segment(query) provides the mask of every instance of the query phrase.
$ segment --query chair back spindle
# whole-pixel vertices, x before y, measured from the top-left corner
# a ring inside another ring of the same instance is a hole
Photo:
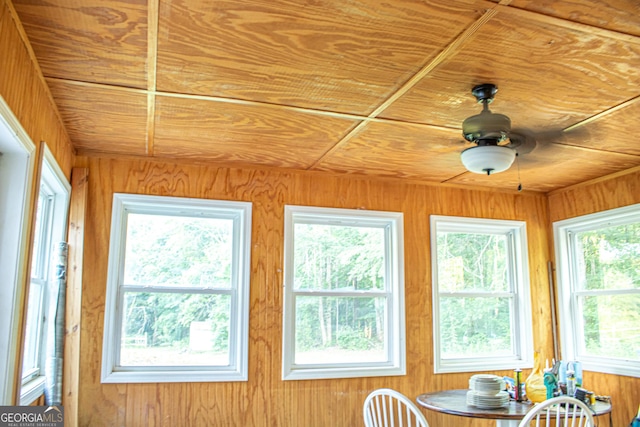
[[[428,423],[420,410],[412,401],[402,394],[394,390],[385,388],[376,390],[369,394],[364,403],[363,410],[363,414],[366,427],[429,427]]]

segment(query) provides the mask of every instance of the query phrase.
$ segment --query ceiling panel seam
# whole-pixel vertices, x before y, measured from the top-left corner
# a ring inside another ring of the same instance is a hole
[[[636,103],[636,102],[640,102],[640,95],[637,96],[610,108],[576,123],[562,130],[567,132],[595,121],[601,118],[609,115],[619,110],[623,109]]]
[[[497,3],[495,7],[487,10],[483,14],[461,33],[437,55],[403,85],[375,109],[368,117],[373,118],[378,116],[391,105],[410,90],[439,65],[449,58],[459,52],[460,48],[466,44],[481,27],[494,17],[497,13],[495,9]],[[319,157],[308,169],[314,169],[320,164],[329,156],[362,131],[364,127],[369,123],[366,119],[357,125],[340,140]]]
[[[609,38],[617,39],[617,40],[636,44],[640,43],[640,37],[630,34],[603,28],[563,18],[556,17],[533,11],[505,5],[497,4],[495,10],[509,15],[531,19],[567,29],[573,30]]]
[[[157,70],[158,37],[159,13],[159,0],[149,0],[147,13],[148,17],[147,28],[147,87],[148,91],[147,98],[147,121],[146,144],[145,150],[147,155],[154,156],[155,119]]]

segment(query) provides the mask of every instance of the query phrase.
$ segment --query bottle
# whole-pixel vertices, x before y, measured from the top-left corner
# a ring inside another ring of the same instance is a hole
[[[573,397],[575,396],[576,386],[576,379],[574,371],[569,369],[568,371],[567,369],[567,395]]]
[[[567,371],[568,362],[566,361],[561,361],[560,363],[559,374],[558,372],[559,377],[558,379],[559,383],[564,384],[566,385]]]
[[[519,369],[515,369],[514,372],[514,397],[517,402],[521,402],[524,400],[523,395],[523,387],[521,374],[521,370]]]
[[[575,378],[575,380],[576,388],[581,387],[583,387],[583,378],[582,365],[580,361],[572,361]]]
[[[534,367],[530,375],[525,381],[525,388],[526,394],[529,400],[534,403],[538,403],[543,402],[546,398],[547,392],[541,367],[540,360],[540,356],[539,352],[535,352],[534,357]]]

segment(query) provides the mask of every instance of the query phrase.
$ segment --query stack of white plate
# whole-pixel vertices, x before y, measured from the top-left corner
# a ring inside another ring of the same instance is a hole
[[[505,391],[506,385],[503,379],[499,376],[487,374],[476,374],[471,377],[469,381],[469,390],[467,393],[467,404],[473,406],[483,409],[490,409],[499,408],[508,404],[509,400],[509,393]]]

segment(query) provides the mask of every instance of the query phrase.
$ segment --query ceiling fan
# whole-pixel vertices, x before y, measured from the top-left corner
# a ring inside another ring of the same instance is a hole
[[[513,132],[511,128],[511,120],[505,115],[494,113],[489,110],[489,105],[493,100],[498,88],[494,84],[479,84],[472,89],[472,93],[483,107],[482,113],[467,118],[462,125],[463,136],[467,141],[477,144],[473,147],[468,148],[461,153],[461,161],[470,172],[489,175],[505,171],[510,167],[518,154],[524,154],[533,150],[537,145],[535,137],[527,131]]]

